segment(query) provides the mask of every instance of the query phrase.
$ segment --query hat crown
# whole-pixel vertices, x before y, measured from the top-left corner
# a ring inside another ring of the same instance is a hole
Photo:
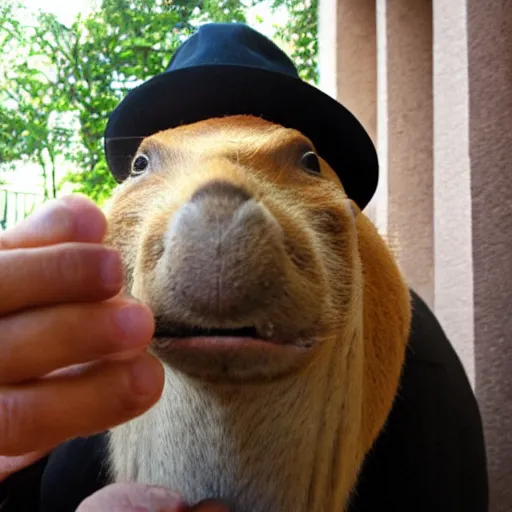
[[[131,163],[142,139],[160,131],[208,119],[237,115],[248,115],[263,118],[270,122],[299,131],[312,141],[316,149],[339,177],[347,194],[362,210],[372,197],[378,182],[378,160],[373,142],[357,119],[341,104],[315,87],[300,79],[294,63],[275,43],[255,30],[242,23],[209,23],[202,26],[179,47],[165,70],[132,90],[127,95],[111,114],[105,132],[105,149],[109,168],[119,183],[129,176]]]
[[[245,24],[237,23],[210,23],[200,26],[198,30],[177,49],[165,72],[170,72],[182,69],[203,66],[222,65],[243,66],[257,68],[275,72],[298,78],[298,72],[293,62],[278,46],[266,37]]]

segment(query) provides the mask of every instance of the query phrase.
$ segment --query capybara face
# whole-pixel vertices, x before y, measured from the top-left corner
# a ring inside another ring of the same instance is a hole
[[[337,334],[350,319],[354,287],[361,286],[359,274],[353,270],[358,248],[355,223],[356,208],[347,198],[335,173],[316,153],[313,144],[299,133],[252,117],[239,116],[211,120],[158,133],[144,140],[133,160],[132,175],[115,194],[109,214],[109,242],[121,250],[125,266],[127,291],[150,306],[155,314],[157,327],[152,349],[163,362],[193,374],[216,379],[258,379],[275,377],[301,369]]]
[[[115,192],[110,205],[108,243],[121,250],[126,272],[126,291],[151,306],[157,321],[151,350],[164,364],[166,379],[162,399],[145,414],[110,431],[110,459],[114,481],[148,483],[178,490],[191,504],[207,498],[222,499],[236,512],[339,512],[345,508],[365,457],[384,424],[395,398],[408,338],[410,318],[409,292],[391,253],[373,225],[346,196],[341,181],[308,140],[298,132],[253,117],[239,116],[210,120],[161,132],[145,139],[133,159],[133,175]]]

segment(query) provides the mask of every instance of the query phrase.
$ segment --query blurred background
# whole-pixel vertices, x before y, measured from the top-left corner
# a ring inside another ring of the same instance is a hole
[[[293,58],[303,78],[345,104],[364,125],[378,148],[381,171],[378,191],[366,211],[395,250],[400,265],[409,282],[435,312],[463,362],[481,408],[487,444],[492,512],[512,511],[512,145],[512,1],[503,0],[223,0],[0,0],[0,230],[13,225],[49,198],[74,191],[85,193],[101,205],[114,186],[104,159],[102,138],[108,115],[129,89],[166,68],[174,49],[204,21],[244,21],[271,38]]]

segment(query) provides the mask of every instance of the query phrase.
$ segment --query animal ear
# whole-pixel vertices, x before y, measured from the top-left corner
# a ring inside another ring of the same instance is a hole
[[[375,227],[363,213],[356,216],[356,222],[364,285],[363,290],[364,367],[363,376],[363,431],[365,450],[370,448],[384,424],[393,404],[399,382],[409,335],[411,316],[411,305],[409,289],[388,246]]]

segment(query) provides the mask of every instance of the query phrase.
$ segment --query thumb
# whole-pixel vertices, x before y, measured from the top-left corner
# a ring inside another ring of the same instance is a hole
[[[189,508],[179,495],[162,487],[151,486],[139,484],[111,484],[93,494],[81,503],[76,512],[186,512]]]

